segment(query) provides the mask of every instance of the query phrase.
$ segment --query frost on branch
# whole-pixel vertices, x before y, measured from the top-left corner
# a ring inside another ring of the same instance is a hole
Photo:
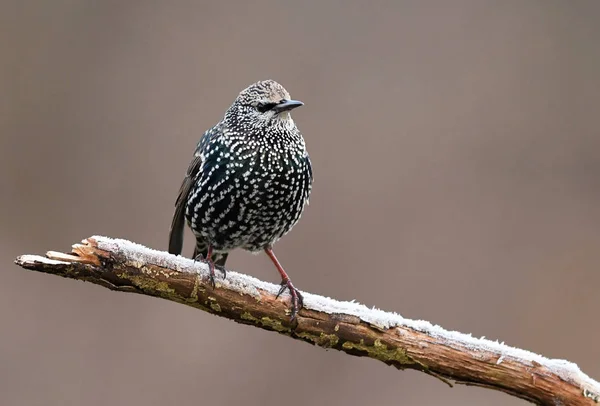
[[[27,255],[20,256],[15,262],[25,268],[91,282],[119,291],[133,292],[160,297],[193,306],[211,313],[243,323],[274,331],[324,347],[337,349],[352,355],[374,358],[401,369],[416,369],[437,377],[448,383],[453,382],[486,387],[503,391],[538,404],[592,405],[600,402],[600,385],[581,371],[576,364],[564,360],[550,359],[538,354],[494,341],[444,329],[427,321],[407,319],[398,314],[368,307],[353,301],[347,302],[304,292],[304,308],[300,311],[297,321],[290,325],[287,314],[289,293],[275,300],[279,286],[247,275],[228,270],[226,279],[217,276],[217,289],[213,290],[208,284],[208,268],[204,263],[154,250],[126,240],[95,236],[73,246],[72,254],[49,251],[46,257]]]

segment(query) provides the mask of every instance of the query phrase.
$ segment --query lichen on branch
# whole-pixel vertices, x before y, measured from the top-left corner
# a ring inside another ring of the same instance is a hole
[[[586,375],[574,364],[564,360],[550,359],[538,354],[486,339],[444,329],[427,321],[407,319],[398,314],[364,306],[358,303],[338,300],[304,292],[304,306],[294,321],[290,323],[289,310],[289,294],[284,294],[277,299],[278,285],[262,281],[247,275],[227,270],[226,278],[217,277],[215,290],[210,284],[208,268],[204,263],[154,250],[126,240],[94,236],[74,245],[71,254],[49,251],[46,256],[22,255],[14,261],[23,268],[94,283],[115,291],[130,292],[158,297],[187,305],[241,323],[272,331],[325,348],[333,348],[351,355],[372,358],[401,369],[415,369],[436,377],[449,384],[453,383],[480,386],[502,391],[537,404],[550,405],[594,405],[600,402],[600,384]]]

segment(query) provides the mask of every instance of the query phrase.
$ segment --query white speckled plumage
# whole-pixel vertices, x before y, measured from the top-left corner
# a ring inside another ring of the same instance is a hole
[[[272,81],[262,81],[254,84],[243,91],[227,111],[222,121],[204,134],[197,147],[195,155],[200,156],[202,161],[188,196],[185,213],[188,224],[198,239],[201,246],[211,243],[215,253],[226,252],[239,248],[257,252],[274,243],[289,231],[298,222],[310,194],[312,183],[312,169],[304,140],[288,111],[277,114],[271,110],[264,113],[257,109],[258,103],[277,103],[291,98],[284,88]]]
[[[169,253],[180,254],[182,250],[184,219],[197,238],[194,257],[201,255],[219,265],[224,265],[229,251],[239,248],[254,252],[266,250],[282,276],[282,284],[289,288],[294,298],[294,316],[301,298],[273,254],[271,248],[274,243],[291,230],[299,220],[310,197],[313,179],[312,168],[303,138],[289,111],[304,104],[290,99],[289,93],[277,82],[269,80],[254,83],[242,91],[228,109],[220,122],[204,133],[199,142],[179,193],[169,239]]]

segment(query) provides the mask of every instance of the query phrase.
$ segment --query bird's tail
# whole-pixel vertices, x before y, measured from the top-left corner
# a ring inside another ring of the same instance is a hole
[[[173,217],[170,231],[169,238],[168,252],[177,255],[181,254],[183,246],[184,228],[184,220],[185,222],[184,214],[183,205],[178,205],[176,208],[175,213]]]

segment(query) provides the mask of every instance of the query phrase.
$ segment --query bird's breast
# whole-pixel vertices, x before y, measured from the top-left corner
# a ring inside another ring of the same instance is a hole
[[[193,229],[197,230],[210,241],[215,241],[218,246],[226,247],[241,246],[253,249],[273,242],[289,231],[299,219],[310,192],[311,181],[310,162],[303,147],[294,149],[284,146],[265,148],[259,144],[229,140],[226,144],[213,145],[204,152],[205,160],[188,204],[188,215]]]

